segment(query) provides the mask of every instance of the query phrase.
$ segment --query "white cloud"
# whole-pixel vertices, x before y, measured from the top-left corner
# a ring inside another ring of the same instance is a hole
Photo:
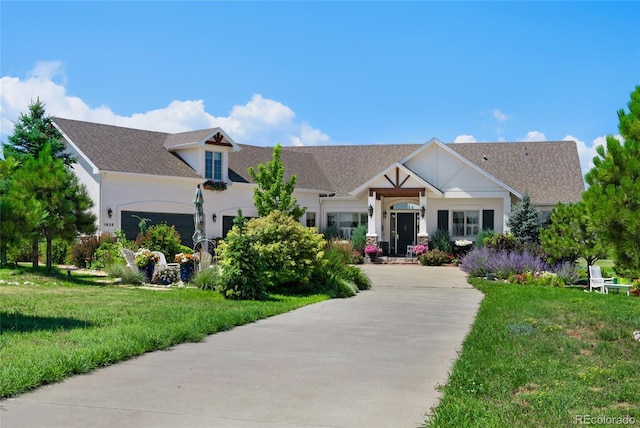
[[[546,141],[546,137],[545,134],[537,131],[529,131],[525,137],[521,139],[517,139],[517,141],[522,142],[529,142]]]
[[[493,117],[499,121],[499,122],[503,122],[510,118],[507,114],[502,112],[498,109],[494,109],[492,112]]]
[[[454,143],[472,143],[477,142],[477,141],[473,135],[466,135],[462,134],[464,135],[459,135],[455,138]]]
[[[20,113],[26,112],[31,101],[38,98],[45,103],[47,115],[135,128],[167,132],[180,132],[212,127],[221,127],[239,143],[274,146],[276,143],[302,145],[332,144],[330,137],[319,130],[312,127],[305,121],[297,121],[293,110],[280,102],[264,98],[256,93],[246,104],[233,106],[228,116],[216,117],[206,112],[204,100],[175,100],[165,107],[129,116],[119,116],[106,105],[95,107],[88,106],[82,99],[69,95],[66,88],[66,78],[61,62],[53,62],[38,62],[24,79],[6,76],[0,78],[1,95],[0,108],[0,133],[3,142],[13,131],[13,123]]]

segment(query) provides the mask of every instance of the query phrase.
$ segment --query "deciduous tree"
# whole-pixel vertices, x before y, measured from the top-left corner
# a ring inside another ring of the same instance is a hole
[[[277,210],[291,216],[298,221],[307,209],[298,206],[296,198],[292,196],[296,183],[296,176],[292,174],[288,181],[284,182],[284,175],[285,171],[284,166],[281,160],[281,145],[277,144],[273,150],[272,160],[267,162],[266,165],[259,164],[257,172],[251,166],[248,171],[252,178],[259,185],[254,190],[254,204],[260,217],[264,217]]]

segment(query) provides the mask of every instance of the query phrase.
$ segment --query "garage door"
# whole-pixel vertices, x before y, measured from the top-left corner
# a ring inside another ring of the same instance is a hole
[[[121,211],[121,227],[124,232],[127,239],[131,240],[135,240],[139,232],[139,225],[140,219],[148,219],[147,226],[162,224],[173,225],[180,235],[182,245],[193,247],[193,242],[192,237],[195,231],[193,218],[193,214],[157,213],[151,212]]]

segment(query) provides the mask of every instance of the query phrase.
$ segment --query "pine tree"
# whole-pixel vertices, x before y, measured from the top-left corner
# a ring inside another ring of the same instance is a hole
[[[583,257],[590,266],[596,261],[607,256],[607,252],[599,240],[593,227],[589,216],[586,212],[585,204],[582,202],[565,204],[560,202],[554,206],[550,217],[551,222],[548,227],[541,229],[540,234],[541,243],[547,255],[554,261],[558,262],[564,260],[574,261],[579,257]]]
[[[595,229],[606,245],[612,248],[614,260],[617,266],[632,273],[636,277],[640,277],[640,86],[636,86],[628,104],[629,112],[627,113],[622,109],[618,111],[620,133],[624,139],[624,144],[610,134],[606,137],[606,148],[600,145],[596,148],[597,156],[593,158],[594,166],[587,174],[585,180],[590,185],[583,195],[583,199],[590,215]]]
[[[292,196],[296,183],[296,176],[293,174],[287,182],[284,181],[284,166],[281,160],[281,145],[277,144],[273,150],[272,160],[267,162],[266,166],[262,164],[258,165],[257,173],[252,166],[248,171],[252,178],[259,185],[254,190],[254,204],[260,217],[265,217],[270,213],[277,210],[290,215],[297,220],[305,213],[306,209],[298,206],[296,198]]]
[[[526,192],[521,201],[512,207],[512,211],[507,224],[510,229],[512,234],[522,243],[535,243],[539,242],[540,216],[539,210],[531,203],[531,199],[528,193]]]
[[[70,240],[76,238],[79,233],[94,233],[96,217],[90,210],[93,204],[84,186],[79,183],[75,175],[65,167],[62,159],[53,159],[49,145],[45,144],[42,149],[35,158],[27,158],[22,166],[12,174],[11,187],[8,192],[9,200],[18,202],[27,196],[35,198],[39,203],[38,214],[39,220],[35,228],[30,232],[34,243],[33,265],[37,268],[38,244],[39,238],[46,238],[46,271],[51,272],[52,259],[51,255],[52,239],[59,238]]]
[[[28,114],[20,114],[17,121],[14,125],[13,134],[8,137],[8,141],[4,146],[4,158],[13,157],[22,163],[27,157],[35,157],[42,150],[45,144],[49,144],[51,148],[51,155],[55,158],[61,158],[66,166],[71,165],[75,160],[70,154],[65,152],[65,146],[60,133],[54,125],[51,117],[45,115],[45,104],[38,99],[29,105],[29,110]]]

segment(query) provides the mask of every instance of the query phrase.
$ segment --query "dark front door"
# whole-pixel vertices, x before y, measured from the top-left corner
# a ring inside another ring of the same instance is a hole
[[[406,254],[407,246],[414,244],[416,233],[416,222],[415,213],[397,213],[396,217],[397,251],[398,254]]]

